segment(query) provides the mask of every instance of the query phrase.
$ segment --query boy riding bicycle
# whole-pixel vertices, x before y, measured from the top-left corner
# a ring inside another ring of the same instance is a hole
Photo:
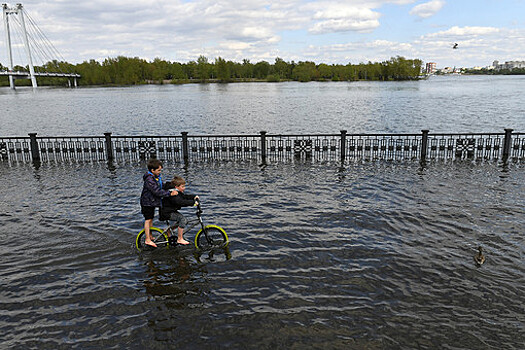
[[[184,178],[175,175],[169,186],[174,188],[174,191],[178,192],[178,195],[169,197],[162,198],[162,205],[160,211],[160,220],[170,220],[170,226],[178,226],[177,244],[186,245],[190,243],[183,238],[183,231],[188,221],[184,216],[184,215],[178,212],[182,207],[193,206],[200,197],[193,195],[185,194],[186,184]]]
[[[156,244],[152,240],[150,229],[152,225],[155,211],[155,207],[161,207],[161,198],[172,196],[176,196],[178,193],[174,191],[170,192],[164,188],[166,184],[163,185],[161,175],[160,175],[162,168],[162,162],[157,159],[150,159],[148,162],[148,172],[143,176],[144,184],[140,199],[141,211],[145,219],[144,226],[145,236],[146,234],[145,244],[156,248]]]

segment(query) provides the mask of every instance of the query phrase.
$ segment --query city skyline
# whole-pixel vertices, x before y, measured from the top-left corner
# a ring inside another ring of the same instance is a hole
[[[436,62],[438,68],[450,66],[467,67],[491,65],[495,59],[501,62],[525,59],[525,21],[521,16],[525,9],[525,0],[479,1],[468,0],[457,2],[438,0],[424,1],[402,0],[305,1],[299,0],[283,0],[278,2],[229,0],[220,2],[205,0],[155,0],[138,1],[120,0],[108,3],[99,0],[89,1],[50,0],[52,1],[23,1],[24,9],[62,56],[55,59],[76,63],[91,59],[101,61],[108,57],[125,56],[143,58],[150,61],[156,58],[172,61],[187,62],[203,55],[211,61],[218,57],[239,62],[245,59],[255,62],[266,60],[272,64],[277,56],[287,61],[312,61],[317,63],[340,64],[384,61],[394,56],[420,59],[426,62]],[[16,29],[17,21],[11,21],[15,65],[27,64]],[[4,26],[0,38],[0,64],[8,64]],[[36,60],[35,65],[46,63]]]

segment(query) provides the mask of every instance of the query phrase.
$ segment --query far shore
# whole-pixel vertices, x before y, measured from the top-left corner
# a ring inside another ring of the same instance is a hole
[[[456,77],[461,76],[483,76],[488,74],[481,74],[463,73],[459,74],[444,74],[422,75],[414,79],[394,80],[375,80],[367,79],[345,80],[321,79],[306,81],[305,82],[291,79],[268,79],[246,78],[237,78],[226,81],[212,78],[203,80],[201,79],[176,79],[154,80],[148,80],[134,84],[100,84],[84,85],[80,83],[78,87],[121,87],[147,85],[173,85],[196,84],[218,84],[241,83],[274,83],[297,82],[301,83],[310,82],[323,82],[327,83],[334,82],[386,82],[413,81],[425,80],[432,76],[438,76],[443,77],[448,76],[452,76]],[[18,81],[16,86],[22,88],[31,87],[31,82],[28,80],[23,82]],[[39,84],[39,86],[46,87],[62,87],[68,85],[63,83],[64,84]],[[0,82],[0,87],[9,87],[9,83],[6,78],[6,82]]]

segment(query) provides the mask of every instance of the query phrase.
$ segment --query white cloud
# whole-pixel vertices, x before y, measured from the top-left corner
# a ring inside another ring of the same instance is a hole
[[[381,26],[383,20],[396,21],[395,14],[407,5],[419,3],[409,13],[420,18],[431,15],[443,8],[445,1],[411,0],[284,0],[277,1],[261,0],[154,0],[117,0],[109,2],[102,0],[83,1],[71,0],[24,0],[24,7],[66,60],[75,64],[90,59],[102,60],[109,56],[123,55],[148,59],[159,57],[169,60],[183,62],[196,59],[201,54],[212,60],[219,56],[225,59],[239,61],[246,58],[254,62],[265,60],[272,62],[277,56],[289,61],[311,60],[317,62],[336,63],[381,61],[397,55],[451,65],[487,64],[495,60],[525,59],[525,50],[523,22],[515,19],[505,27],[498,28],[489,23],[478,21],[479,26],[465,26],[458,22],[438,30],[423,21],[407,21],[399,24],[408,35],[402,36],[397,31],[385,32]],[[0,25],[0,63],[6,64],[3,26]],[[509,8],[509,15],[521,9],[508,6],[508,0],[502,0],[501,8]],[[446,2],[451,11],[457,11],[456,2]],[[23,60],[26,54],[20,49],[20,54],[13,55]],[[458,51],[450,49],[455,42],[459,43]],[[491,11],[480,6],[476,11]]]
[[[493,27],[470,26],[462,27],[454,26],[447,30],[429,34],[423,37],[431,38],[438,37],[453,37],[470,36],[474,36],[494,34],[499,32],[501,29]]]
[[[315,23],[309,28],[309,32],[315,34],[320,34],[334,32],[356,31],[361,32],[369,32],[377,28],[380,24],[378,20],[381,15],[370,8],[350,6],[346,4],[341,4],[337,3],[327,4],[318,3],[317,7],[322,6],[322,8],[316,10],[313,16],[313,20],[321,20]]]
[[[240,29],[239,37],[248,41],[269,40],[273,37],[273,32],[268,28],[253,27],[247,26]]]
[[[366,20],[344,19],[332,19],[316,23],[308,31],[314,34],[321,34],[333,32],[358,31],[359,32],[369,32],[378,27],[380,22],[376,20]]]
[[[376,62],[380,62],[388,60],[394,56],[402,56],[408,58],[418,58],[414,55],[416,51],[411,43],[405,43],[386,40],[377,40],[369,42],[352,42],[344,44],[325,45],[317,47],[310,46],[307,53],[313,57],[322,57],[321,61],[326,62],[351,63],[355,64],[361,62],[365,63],[369,61]]]
[[[25,0],[24,8],[34,16],[35,20],[69,62],[77,62],[88,59],[102,60],[110,53],[143,57],[161,56],[171,60],[187,61],[196,58],[187,55],[196,52],[207,55],[218,52],[226,59],[234,59],[245,51],[247,56],[256,60],[258,54],[277,53],[284,57],[287,47],[276,48],[283,39],[283,32],[297,32],[304,36],[300,40],[306,44],[311,40],[306,33],[314,34],[318,37],[332,32],[370,32],[379,27],[381,14],[378,10],[385,3],[406,4],[414,0],[354,0],[344,3],[337,0],[282,0],[278,2],[241,0],[226,0],[219,2],[212,0],[117,0],[109,2],[102,0],[93,0],[89,2],[70,0]],[[3,51],[1,41],[4,36],[0,34],[0,51]]]
[[[345,18],[368,19],[377,19],[380,15],[368,8],[361,8],[344,5],[337,5],[333,4],[333,5],[318,11],[314,15],[314,19],[322,19]]]
[[[421,18],[426,18],[430,17],[434,15],[441,10],[441,8],[445,5],[445,1],[439,0],[433,0],[426,3],[420,4],[414,7],[409,13],[413,15],[417,16]]]
[[[235,42],[224,42],[219,45],[223,50],[229,50],[240,51],[247,50],[253,47],[253,45],[252,44],[234,41]]]
[[[461,67],[484,66],[490,65],[494,60],[505,61],[525,59],[525,29],[512,29],[488,27],[452,27],[452,28],[425,35],[413,41],[406,42],[380,39],[369,41],[340,43],[315,46],[311,45],[303,51],[303,57],[307,56],[312,60],[319,62],[351,63],[368,62],[381,62],[398,55],[408,58],[418,58],[426,62],[437,62],[438,67],[453,66]],[[457,50],[451,48],[456,41],[459,45]]]
[[[453,27],[447,30],[429,34],[422,36],[414,42],[414,46],[418,47],[418,53],[420,57],[427,61],[433,61],[438,63],[438,66],[475,66],[473,65],[486,66],[491,64],[493,60],[521,60],[525,59],[525,29],[514,29],[487,27],[470,27]],[[453,43],[458,43],[458,47],[456,50],[452,49]]]

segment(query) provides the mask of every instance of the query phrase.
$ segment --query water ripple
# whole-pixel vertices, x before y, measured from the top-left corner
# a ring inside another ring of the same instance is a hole
[[[193,164],[188,168],[166,163],[166,174],[181,174],[188,179],[188,191],[202,195],[205,218],[226,228],[232,241],[228,250],[200,253],[190,249],[136,253],[132,246],[135,234],[142,228],[138,204],[142,168],[123,164],[109,171],[104,164],[75,164],[70,167],[44,166],[37,170],[27,165],[0,168],[2,193],[11,193],[0,204],[0,224],[10,232],[0,252],[4,258],[0,273],[4,285],[0,299],[0,328],[7,348],[171,348],[189,349],[213,347],[244,348],[423,348],[495,348],[519,349],[524,342],[525,311],[520,298],[525,282],[524,252],[525,203],[522,196],[525,174],[519,164],[503,171],[497,164],[485,163],[472,165],[433,163],[425,168],[409,163],[350,164],[343,168],[335,165],[297,163],[260,166],[247,163]],[[479,268],[472,261],[478,245],[484,246],[488,260]],[[28,186],[11,192],[21,182]]]

